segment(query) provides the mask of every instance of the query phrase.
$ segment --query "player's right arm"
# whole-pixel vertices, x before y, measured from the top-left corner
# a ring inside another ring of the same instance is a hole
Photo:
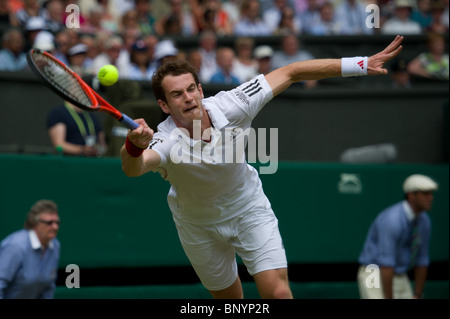
[[[122,162],[122,168],[127,176],[132,177],[140,176],[158,167],[161,161],[160,155],[155,151],[147,148],[153,136],[153,130],[147,125],[143,119],[137,119],[136,121],[139,125],[139,127],[129,132],[127,136],[128,142],[138,149],[146,149],[138,156],[134,156],[130,153],[125,144],[120,151]]]

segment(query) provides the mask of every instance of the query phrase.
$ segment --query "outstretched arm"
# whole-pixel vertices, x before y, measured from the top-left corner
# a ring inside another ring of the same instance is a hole
[[[291,85],[296,82],[308,80],[316,80],[326,78],[342,76],[346,76],[347,69],[342,68],[343,59],[316,59],[306,61],[296,62],[275,70],[266,75],[266,78],[273,91],[274,96],[278,95]],[[399,54],[402,48],[401,44],[403,40],[403,36],[397,36],[383,51],[368,57],[366,64],[362,67],[366,68],[365,74],[373,76],[378,75],[385,75],[389,72],[384,68],[384,64]]]

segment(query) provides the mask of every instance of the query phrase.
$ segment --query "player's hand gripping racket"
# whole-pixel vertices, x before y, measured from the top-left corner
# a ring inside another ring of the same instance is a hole
[[[132,130],[137,128],[139,125],[126,115],[122,113],[108,103],[88,85],[79,76],[63,63],[47,52],[37,49],[32,49],[27,54],[27,59],[31,69],[56,93],[69,102],[79,107],[88,111],[101,111],[111,115]]]

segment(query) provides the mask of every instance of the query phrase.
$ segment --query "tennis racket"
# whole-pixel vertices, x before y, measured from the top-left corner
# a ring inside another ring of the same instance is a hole
[[[88,85],[83,81],[79,75],[74,72],[67,66],[48,52],[37,49],[31,49],[27,54],[27,60],[30,67],[36,75],[48,85],[51,89],[65,100],[87,111],[102,111],[112,116],[132,130],[140,126],[129,117],[112,106],[107,102]]]

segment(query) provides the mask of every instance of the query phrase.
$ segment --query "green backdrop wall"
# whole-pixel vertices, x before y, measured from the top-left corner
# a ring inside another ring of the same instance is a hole
[[[0,154],[0,238],[22,227],[26,214],[33,203],[42,198],[53,199],[58,203],[62,222],[59,235],[62,246],[61,267],[71,264],[76,264],[81,267],[128,267],[176,265],[190,265],[180,246],[166,200],[169,184],[158,175],[152,173],[136,178],[129,178],[122,172],[120,158],[87,158],[61,157],[50,155],[24,155]],[[430,216],[433,224],[430,253],[432,261],[448,261],[449,253],[449,165],[369,164],[360,165],[321,163],[280,162],[276,173],[271,175],[261,175],[265,191],[279,220],[280,228],[290,263],[325,263],[356,262],[370,223],[381,209],[403,198],[401,186],[405,178],[412,173],[428,174],[440,184]]]

